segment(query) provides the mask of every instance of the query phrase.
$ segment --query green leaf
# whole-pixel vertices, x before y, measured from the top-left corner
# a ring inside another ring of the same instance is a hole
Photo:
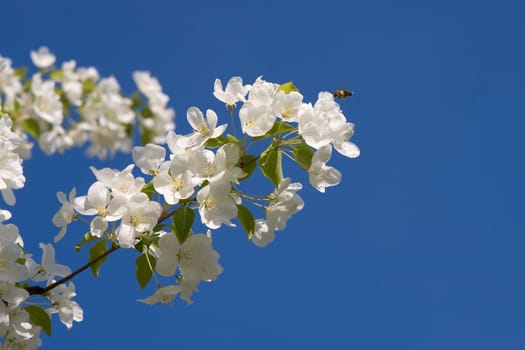
[[[56,70],[55,70],[50,73],[50,78],[53,80],[60,80],[63,76],[63,71],[60,69]]]
[[[136,277],[140,287],[143,288],[148,284],[153,274],[153,271],[155,267],[156,260],[150,256],[146,254],[142,254],[137,258],[135,263],[136,265]]]
[[[181,245],[189,236],[192,225],[194,220],[195,214],[193,210],[185,206],[182,206],[175,210],[173,217],[173,224],[175,231],[175,233],[178,239]]]
[[[140,113],[145,118],[153,118],[154,116],[153,111],[152,113],[151,109],[147,106],[143,108]]]
[[[276,93],[280,92],[278,91],[282,91],[286,94],[288,94],[293,91],[299,92],[298,91],[300,90],[295,86],[294,86],[292,81],[290,81],[281,85],[276,89]]]
[[[94,90],[96,86],[96,82],[92,79],[87,79],[83,84],[83,92],[84,94],[88,94]]]
[[[32,80],[26,80],[23,85],[22,88],[24,92],[29,92],[31,90],[32,84]]]
[[[157,192],[156,191],[153,184],[153,181],[150,181],[150,182],[143,186],[142,190],[140,191],[148,195],[149,199],[152,200],[152,195]]]
[[[136,92],[131,96],[131,100],[132,102],[130,108],[134,110],[135,109],[139,107],[142,103],[141,97],[139,93],[137,92]]]
[[[22,124],[23,129],[36,139],[39,139],[41,132],[40,127],[38,123],[35,119],[25,119]]]
[[[15,76],[20,80],[23,80],[27,73],[28,69],[25,67],[17,67],[14,71]]]
[[[142,127],[141,134],[141,145],[145,145],[152,142],[154,134],[154,133],[151,129],[143,128]]]
[[[272,143],[266,150],[261,153],[259,160],[259,165],[264,176],[267,177],[277,188],[283,177],[282,168],[282,154],[280,149],[275,147]]]
[[[248,237],[250,240],[254,232],[255,226],[255,222],[253,216],[248,208],[242,205],[237,205],[237,207],[238,211],[237,216],[241,225],[245,231]]]
[[[88,232],[84,234],[81,242],[76,245],[75,246],[75,251],[78,253],[84,245],[96,239],[99,238],[93,235],[89,232]]]
[[[299,144],[293,147],[293,153],[296,161],[301,167],[303,169],[307,171],[310,167],[311,165],[311,161],[314,154],[314,152],[312,148],[305,144]]]
[[[228,141],[225,137],[219,136],[219,137],[211,139],[208,139],[204,145],[205,147],[210,148],[212,149],[217,148],[227,143],[228,143]]]
[[[107,251],[107,247],[106,242],[105,240],[101,240],[95,244],[90,248],[89,255],[89,261],[92,261],[99,257]],[[90,266],[93,274],[95,278],[98,278],[100,269],[103,263],[107,258],[107,256]]]
[[[258,141],[269,138],[269,137],[286,132],[293,130],[296,128],[282,121],[276,121],[270,130],[263,135],[262,136],[254,137],[253,136],[252,141]]]
[[[250,177],[256,167],[257,162],[256,161],[256,157],[252,155],[245,155],[240,159],[239,166],[243,171],[243,172],[247,174],[243,177],[239,180],[244,180]]]
[[[23,308],[28,312],[30,321],[33,325],[40,326],[45,333],[49,336],[51,335],[51,319],[49,315],[42,307],[35,305],[28,305]]]

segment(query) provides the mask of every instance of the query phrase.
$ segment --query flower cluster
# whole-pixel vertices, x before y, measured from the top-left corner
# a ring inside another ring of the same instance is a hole
[[[135,147],[132,151],[133,163],[122,170],[91,168],[97,180],[88,190],[87,195],[76,197],[76,189],[72,190],[67,199],[65,193],[57,193],[62,206],[53,219],[55,225],[61,228],[56,240],[61,239],[70,223],[79,216],[90,216],[90,234],[83,238],[85,242],[109,240],[113,246],[136,249],[141,255],[136,268],[146,270],[136,274],[147,277],[139,283],[143,286],[154,276],[159,287],[155,294],[140,301],[148,303],[170,302],[178,295],[189,303],[200,281],[214,281],[223,270],[218,261],[219,255],[211,246],[211,230],[217,230],[224,225],[234,227],[237,219],[254,245],[263,247],[274,240],[276,231],[285,230],[288,219],[305,206],[298,192],[303,185],[283,176],[282,161],[283,154],[295,161],[306,171],[313,187],[324,193],[326,187],[337,185],[341,179],[341,172],[326,164],[331,156],[332,147],[348,157],[357,157],[360,150],[349,140],[353,133],[353,124],[348,123],[331,94],[322,92],[314,106],[302,102],[303,97],[291,83],[279,85],[258,78],[253,85],[243,85],[241,77],[234,77],[228,83],[224,91],[220,79],[215,82],[215,96],[225,103],[231,113],[238,102],[244,103],[238,112],[244,137],[241,141],[231,134],[225,135],[227,124],[219,125],[217,113],[209,109],[204,113],[196,106],[187,110],[187,119],[193,131],[185,136],[169,131],[166,137],[167,149],[154,143]],[[264,195],[247,194],[241,187],[241,183],[249,178],[257,165],[275,187],[274,192]],[[137,74],[140,90],[149,95],[158,94],[157,83],[146,75]],[[270,141],[268,146],[260,155],[249,155],[247,151],[252,142]],[[199,223],[208,228],[208,234],[196,234],[192,229],[197,213]],[[159,277],[174,277],[175,281],[163,287]],[[255,219],[252,210],[262,208],[262,217]],[[136,166],[145,177],[134,176],[132,172]]]
[[[311,185],[320,192],[340,183],[342,174],[329,164],[333,149],[349,158],[359,157],[359,148],[350,140],[354,133],[354,124],[348,122],[331,92],[320,92],[314,104],[303,102],[304,97],[292,83],[278,84],[257,78],[253,84],[244,84],[240,77],[231,78],[225,88],[218,78],[214,85],[214,96],[225,104],[230,113],[231,125],[220,123],[218,114],[210,109],[189,108],[185,116],[193,131],[185,135],[174,132],[173,110],[167,107],[168,99],[158,81],[147,72],[135,72],[133,76],[139,91],[129,98],[122,95],[118,82],[112,77],[100,79],[95,68],[78,68],[74,61],[65,62],[60,69],[54,69],[55,57],[46,47],[31,53],[32,62],[41,70],[22,84],[24,74],[12,68],[10,60],[0,57],[0,104],[4,115],[0,120],[0,190],[7,204],[15,204],[13,190],[24,187],[22,159],[30,156],[31,145],[27,140],[27,132],[35,137],[45,152],[52,153],[89,142],[88,154],[103,158],[118,151],[131,151],[133,163],[121,170],[108,168],[90,168],[96,179],[84,195],[78,195],[74,187],[69,193],[57,192],[61,207],[51,221],[59,228],[55,243],[63,238],[71,224],[77,220],[89,223],[89,232],[82,237],[77,249],[90,246],[90,260],[87,265],[97,275],[106,257],[119,248],[135,249],[138,253],[136,263],[138,284],[143,288],[153,279],[158,289],[152,295],[140,300],[147,304],[171,302],[178,296],[189,304],[201,282],[213,282],[222,272],[218,254],[212,244],[212,230],[241,226],[249,240],[259,247],[265,247],[275,239],[275,232],[284,230],[289,219],[305,206],[298,193],[304,186],[286,176],[282,165],[289,160],[296,163],[304,170]],[[83,311],[72,298],[76,295],[74,285],[68,280],[77,274],[66,266],[56,263],[52,244],[41,244],[42,262],[38,265],[26,251],[16,225],[2,223],[11,217],[8,211],[0,210],[0,328],[1,348],[19,347],[33,349],[40,345],[40,330],[49,334],[51,314],[57,313],[61,322],[69,328],[83,319]],[[257,168],[274,187],[268,193],[251,193],[244,186]],[[132,148],[133,126],[137,121],[144,145]],[[48,299],[49,307],[43,307],[32,302],[31,295]],[[235,120],[241,125],[242,138],[236,136]],[[240,103],[237,120],[232,115]],[[76,116],[71,115],[71,107],[76,107]],[[264,147],[250,147],[257,142]],[[249,153],[261,148],[263,152]]]
[[[4,224],[5,221],[11,218],[10,211],[0,210],[0,300],[0,338],[5,339],[0,348],[10,349],[14,348],[35,349],[41,345],[40,334],[42,330],[48,334],[50,333],[50,314],[58,313],[61,321],[66,327],[71,328],[74,321],[83,321],[83,309],[72,299],[75,295],[73,283],[63,284],[44,295],[49,303],[46,309],[42,308],[42,302],[37,304],[30,301],[30,292],[24,287],[32,283],[44,282],[46,287],[55,283],[55,277],[65,277],[72,272],[69,267],[55,263],[55,252],[53,246],[49,244],[39,244],[43,252],[41,264],[35,263],[30,254],[24,253],[24,245],[17,227],[13,224]]]
[[[12,131],[12,123],[7,115],[3,115],[0,119],[0,191],[5,202],[10,205],[14,205],[16,201],[13,190],[22,188],[25,182],[25,178],[23,174],[22,157],[27,156],[32,146],[22,137]]]
[[[78,67],[74,60],[64,62],[60,68],[55,68],[56,57],[45,46],[36,51],[31,52],[31,60],[39,70],[29,78],[25,78],[26,68],[13,68],[9,59],[0,58],[0,100],[1,112],[8,113],[14,124],[14,129],[20,134],[28,133],[35,138],[41,148],[46,154],[61,153],[72,147],[88,144],[87,155],[102,158],[113,155],[117,152],[129,152],[133,146],[134,129],[137,124],[144,142],[164,143],[166,132],[174,128],[174,110],[167,107],[169,99],[163,92],[159,82],[146,71],[135,72],[133,76],[139,90],[131,98],[123,96],[118,82],[114,77],[102,78],[94,67]]]

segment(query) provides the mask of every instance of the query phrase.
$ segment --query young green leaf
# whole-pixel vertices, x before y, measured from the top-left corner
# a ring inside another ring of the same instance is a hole
[[[252,138],[252,141],[256,142],[257,141],[263,140],[275,135],[291,131],[291,130],[295,130],[295,127],[282,121],[276,121],[270,130],[265,133],[264,135]]]
[[[188,238],[193,222],[195,215],[194,210],[184,206],[182,206],[175,210],[173,217],[173,225],[175,229],[175,233],[178,239],[180,244],[181,244]]]
[[[96,86],[96,82],[92,79],[87,79],[83,84],[83,92],[84,94],[88,94],[92,92],[95,88]]]
[[[283,177],[282,168],[282,154],[280,149],[270,145],[267,149],[262,152],[259,161],[259,165],[264,176],[268,178],[277,188]]]
[[[107,251],[107,247],[106,242],[105,240],[101,240],[95,244],[90,248],[89,255],[89,261],[93,261],[99,257]],[[102,264],[107,258],[107,256],[102,259],[101,259],[92,265],[91,264],[91,269],[93,274],[95,278],[98,278],[100,269]]]
[[[27,73],[28,69],[25,67],[17,67],[14,71],[15,76],[20,80],[23,80]]]
[[[155,192],[156,193],[153,183],[153,181],[150,181],[150,182],[146,184],[142,187],[141,192],[145,193],[148,196],[150,200],[152,200],[152,196]]]
[[[38,123],[35,119],[25,119],[22,124],[23,129],[36,139],[40,137],[41,132],[40,127]]]
[[[146,254],[141,254],[136,260],[135,265],[136,263],[136,277],[140,287],[143,288],[148,284],[153,274],[153,271],[155,267],[156,260],[150,256]]]
[[[297,162],[301,167],[303,169],[307,171],[310,167],[311,166],[311,162],[314,152],[311,147],[305,144],[299,144],[293,147],[293,152],[295,159]]]
[[[207,148],[211,148],[212,149],[217,148],[227,143],[228,141],[225,137],[221,136],[218,137],[213,139],[208,139],[205,144],[204,146]]]
[[[299,92],[298,91],[300,90],[292,83],[294,82],[290,81],[281,85],[276,89],[276,93],[280,91],[282,91],[286,93],[284,94],[288,94],[293,91]]]
[[[29,305],[24,307],[24,309],[29,315],[29,319],[31,324],[41,327],[43,332],[50,336],[51,336],[51,320],[49,315],[42,307],[35,305]]]
[[[248,239],[252,239],[251,238],[254,232],[255,226],[255,224],[253,216],[248,208],[242,205],[237,205],[238,212],[237,214],[239,221],[241,224],[247,235]]]

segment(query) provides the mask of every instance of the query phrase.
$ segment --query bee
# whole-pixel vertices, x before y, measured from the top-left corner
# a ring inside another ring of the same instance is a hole
[[[351,91],[346,90],[342,89],[337,89],[333,94],[333,95],[335,98],[344,99],[347,97],[351,97],[353,94],[353,92]]]

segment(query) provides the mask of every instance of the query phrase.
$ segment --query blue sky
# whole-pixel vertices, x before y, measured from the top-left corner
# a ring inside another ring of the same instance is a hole
[[[247,349],[525,349],[525,221],[524,95],[525,91],[524,6],[520,1],[333,1],[197,2],[181,4],[165,1],[85,1],[22,1],[2,3],[1,55],[12,58],[15,65],[30,65],[29,51],[47,44],[60,61],[74,59],[82,66],[95,65],[103,76],[114,75],[127,93],[133,91],[131,72],[144,68],[159,78],[176,111],[177,130],[185,131],[187,107],[213,108],[226,123],[228,114],[212,95],[214,79],[239,75],[250,82],[260,75],[273,82],[294,81],[308,101],[315,101],[318,91],[345,88],[355,91],[355,96],[341,104],[348,119],[356,124],[355,142],[361,147],[361,157],[353,161],[334,154],[332,164],[343,172],[342,184],[323,195],[308,186],[305,175],[291,173],[306,186],[301,193],[306,206],[268,248],[261,249],[248,242],[241,230],[220,230],[213,238],[225,270],[215,283],[202,285],[191,306],[179,301],[171,306],[149,306],[135,302],[152,290],[141,291],[134,280],[134,252],[120,251],[104,265],[99,281],[86,273],[75,280],[79,302],[85,309],[85,320],[69,331],[57,323],[52,338],[44,337],[44,349],[70,348],[83,349],[102,348]],[[38,242],[50,242],[56,231],[50,219],[59,206],[54,193],[75,187],[83,194],[94,179],[87,166],[122,168],[131,161],[125,154],[105,163],[85,158],[79,149],[62,156],[46,157],[36,150],[33,159],[25,163],[27,186],[18,193],[14,216],[30,250],[37,253]],[[72,251],[82,232],[71,232],[57,247],[57,260],[73,267],[81,265],[87,258]]]

